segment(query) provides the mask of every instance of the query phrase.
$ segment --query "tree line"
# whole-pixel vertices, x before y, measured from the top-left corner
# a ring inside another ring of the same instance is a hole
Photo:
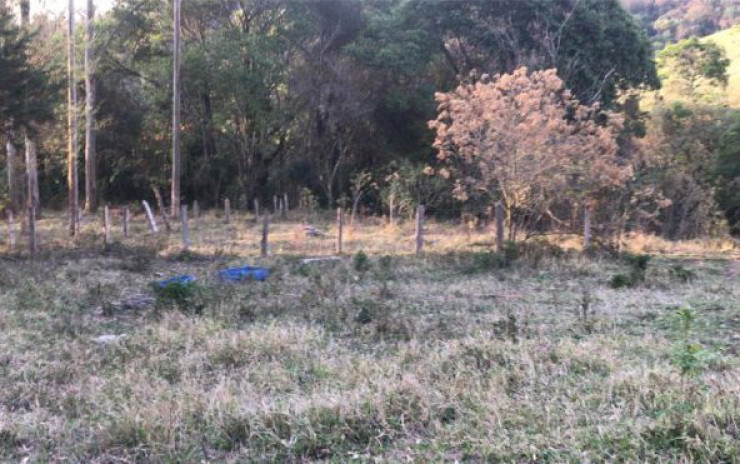
[[[227,198],[244,208],[254,200],[288,193],[294,204],[349,205],[378,213],[412,214],[419,202],[442,214],[482,211],[505,196],[501,185],[489,186],[490,194],[461,196],[453,177],[439,174],[453,171],[435,144],[435,132],[427,126],[439,116],[435,93],[453,92],[461,85],[475,85],[484,76],[516,76],[524,68],[528,80],[538,71],[551,70],[562,83],[553,117],[569,121],[560,131],[573,131],[574,117],[593,133],[607,129],[612,141],[585,157],[621,171],[628,163],[634,173],[618,184],[653,205],[643,223],[660,233],[668,231],[665,203],[670,202],[659,180],[676,162],[689,173],[688,165],[670,155],[665,165],[655,162],[640,165],[647,141],[663,148],[668,138],[645,137],[658,120],[639,108],[636,95],[661,86],[657,66],[646,33],[618,0],[503,0],[452,2],[437,0],[238,0],[193,0],[186,2],[158,0],[121,0],[110,10],[96,15],[93,0],[87,0],[81,27],[69,13],[65,28],[47,16],[30,16],[25,1],[17,8],[6,1],[0,10],[2,76],[0,117],[6,142],[7,206],[18,210],[32,198],[39,206],[58,207],[67,201],[72,212],[81,195],[89,212],[101,201],[120,203],[151,197],[177,215],[179,202],[195,199],[208,206]],[[564,221],[560,210],[571,210],[584,202],[583,193],[573,205],[539,203],[536,208],[512,207],[510,211],[530,228],[547,228]],[[530,143],[530,156],[571,161],[579,154],[565,138],[557,150],[521,138],[518,144]],[[609,214],[634,222],[635,211],[615,202]],[[715,185],[698,187],[712,198],[712,212],[719,211]],[[27,155],[25,177],[17,154],[22,146]],[[706,221],[698,228],[676,232],[685,236],[706,231]]]

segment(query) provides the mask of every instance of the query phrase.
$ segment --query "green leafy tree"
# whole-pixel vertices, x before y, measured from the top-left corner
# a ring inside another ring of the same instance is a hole
[[[658,59],[662,72],[662,77],[669,81],[677,81],[694,101],[704,86],[726,86],[728,80],[727,69],[730,63],[724,50],[713,42],[702,42],[696,36],[666,47],[659,53]]]
[[[740,116],[736,116],[734,123],[721,135],[717,149],[717,158],[715,172],[719,181],[719,187],[717,193],[717,200],[725,215],[730,227],[731,232],[735,235],[740,235]]]

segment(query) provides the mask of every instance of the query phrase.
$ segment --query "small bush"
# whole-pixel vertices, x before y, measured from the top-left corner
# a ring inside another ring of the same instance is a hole
[[[165,286],[153,285],[154,292],[157,298],[158,307],[175,307],[186,313],[193,314],[201,314],[205,308],[206,292],[204,287],[195,283],[172,282]]]
[[[613,276],[610,281],[610,286],[615,289],[624,288],[632,288],[644,282],[648,265],[651,259],[651,255],[637,254],[626,254],[623,258],[626,263],[630,266],[630,272],[627,274],[618,274]]]
[[[370,261],[367,255],[364,251],[360,250],[353,258],[353,265],[354,269],[358,272],[364,273],[370,269]]]
[[[610,287],[614,289],[626,288],[630,288],[635,285],[630,275],[624,274],[615,274],[611,279],[609,283]]]
[[[679,264],[671,267],[669,271],[672,278],[682,283],[690,283],[696,277],[696,273],[693,270],[685,268],[685,267]]]
[[[487,252],[479,252],[473,253],[470,257],[470,261],[463,266],[463,274],[474,274],[488,272],[494,270],[502,269],[505,265],[504,260],[499,254],[489,251]]]

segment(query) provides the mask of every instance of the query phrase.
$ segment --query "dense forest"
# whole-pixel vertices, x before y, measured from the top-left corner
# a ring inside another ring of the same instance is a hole
[[[24,203],[59,209],[78,187],[86,209],[93,212],[99,202],[124,203],[152,197],[161,205],[196,200],[211,206],[229,197],[239,208],[286,193],[294,204],[328,207],[351,204],[372,214],[412,215],[417,203],[442,217],[458,217],[462,211],[483,215],[494,202],[505,200],[511,229],[578,231],[584,206],[605,234],[637,228],[677,239],[730,230],[740,221],[740,116],[724,102],[728,79],[726,50],[710,41],[695,39],[740,22],[740,3],[736,0],[504,0],[453,2],[437,0],[192,0],[182,3],[165,0],[120,0],[112,9],[96,14],[90,0],[67,22],[29,12],[28,3],[4,1],[0,11],[0,107],[5,149],[6,206],[20,212]],[[477,94],[466,87],[489,86],[492,93],[478,92],[510,117],[510,132],[494,131],[480,98],[458,114],[484,122],[476,126],[478,150],[467,150],[465,137],[454,139],[444,128],[463,121],[444,109],[445,96]],[[515,157],[526,148],[533,167],[545,159],[556,163],[550,172],[496,173],[506,152]],[[660,96],[660,83],[678,88],[680,103]],[[598,179],[592,166],[609,166],[615,176],[609,183]],[[519,185],[515,201],[508,201],[504,184]],[[506,76],[532,81],[505,88]],[[535,144],[536,137],[509,139],[524,134],[550,134]],[[534,73],[556,69],[556,81]],[[526,96],[540,105],[525,112]],[[181,115],[173,126],[173,104]],[[589,152],[574,150],[580,144],[591,147]],[[511,92],[521,92],[522,98],[507,99]],[[590,168],[564,169],[588,163]]]

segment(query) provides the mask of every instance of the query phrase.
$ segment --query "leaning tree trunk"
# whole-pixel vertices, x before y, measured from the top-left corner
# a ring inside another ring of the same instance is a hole
[[[87,0],[87,6],[84,62],[85,68],[85,210],[89,213],[93,213],[97,210],[96,171],[96,143],[95,120],[95,99],[96,93],[95,84],[93,54],[94,26],[94,0]]]
[[[180,0],[174,0],[173,25],[173,103],[172,130],[172,168],[171,191],[171,215],[174,219],[178,216],[180,209],[180,181],[181,171],[180,134],[180,41]]]
[[[78,150],[77,131],[77,117],[76,113],[77,103],[77,95],[75,79],[75,74],[76,60],[75,56],[74,15],[74,0],[69,0],[68,9],[68,28],[67,45],[68,49],[67,66],[68,94],[68,160],[67,158],[68,168],[67,178],[68,184],[69,206],[69,229],[72,236],[77,235],[79,227],[78,211],[79,199],[77,157]]]

